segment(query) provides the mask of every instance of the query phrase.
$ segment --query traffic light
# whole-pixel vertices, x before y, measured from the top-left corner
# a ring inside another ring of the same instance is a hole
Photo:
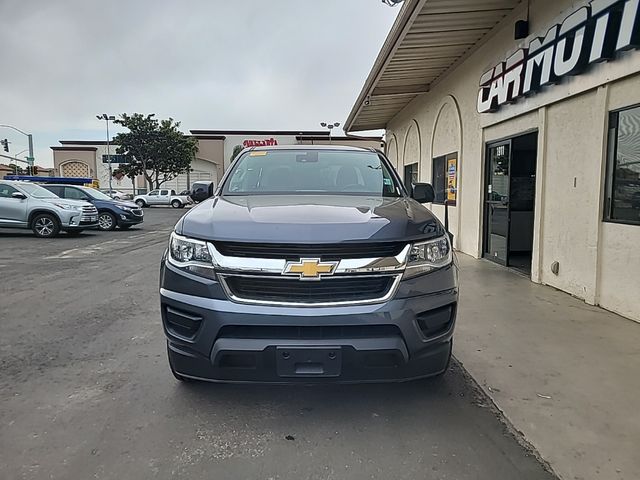
[[[8,139],[4,139],[0,141],[0,142],[3,146],[3,148],[5,152],[9,152],[9,144]]]
[[[34,166],[31,167],[31,175],[36,176],[38,175],[38,167],[34,165]]]

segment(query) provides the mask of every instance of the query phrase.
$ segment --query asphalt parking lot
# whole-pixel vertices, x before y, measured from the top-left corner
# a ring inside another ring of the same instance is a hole
[[[241,385],[179,384],[169,372],[159,314],[158,267],[170,230],[185,210],[157,208],[145,210],[145,223],[128,231],[87,232],[79,237],[62,236],[52,240],[36,239],[29,231],[0,229],[0,293],[0,479],[176,478],[205,479],[511,479],[518,480],[555,478],[509,432],[487,400],[455,362],[444,379],[387,385],[278,387]]]

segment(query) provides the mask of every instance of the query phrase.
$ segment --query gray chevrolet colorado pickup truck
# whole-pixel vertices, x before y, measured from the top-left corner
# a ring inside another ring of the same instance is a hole
[[[281,383],[397,381],[444,374],[450,361],[458,295],[457,267],[448,234],[435,216],[421,204],[433,201],[433,190],[429,184],[414,184],[408,192],[382,153],[371,149],[331,146],[254,147],[241,153],[224,176],[214,196],[189,211],[176,225],[161,263],[160,288],[162,322],[166,336],[170,368],[178,380]]]

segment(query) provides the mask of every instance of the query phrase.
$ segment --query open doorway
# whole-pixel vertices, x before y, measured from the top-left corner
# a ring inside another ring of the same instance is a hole
[[[484,239],[483,256],[500,264],[530,274],[533,244],[534,226],[535,180],[537,153],[537,131],[498,142],[487,144],[485,188]]]

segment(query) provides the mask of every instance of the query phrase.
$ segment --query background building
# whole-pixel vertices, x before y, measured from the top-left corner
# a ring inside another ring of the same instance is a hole
[[[0,179],[1,179],[8,175],[13,175],[17,174],[22,175],[26,175],[26,165],[21,163],[17,165],[22,169],[16,172],[16,164],[4,164],[0,163]],[[35,176],[44,177],[49,177],[55,175],[55,169],[47,167],[41,167],[36,165],[35,168],[36,172]]]
[[[191,135],[198,140],[198,151],[192,165],[191,171],[163,184],[164,187],[180,191],[188,189],[194,181],[213,181],[217,184],[230,164],[235,146],[283,145],[326,144],[330,143],[378,148],[385,148],[381,137],[330,137],[326,131],[254,131],[228,130],[191,130]],[[54,161],[54,168],[60,176],[75,177],[89,177],[99,180],[101,188],[107,188],[109,184],[109,160],[106,141],[82,141],[60,140],[60,146],[52,146]],[[129,177],[112,178],[112,188],[128,193],[134,192],[134,187]],[[125,160],[123,156],[115,154],[118,145],[110,144],[109,150],[111,154],[112,170],[116,170]],[[136,178],[135,192],[140,193],[148,188],[143,177]]]
[[[458,250],[524,271],[533,281],[547,284],[634,319],[640,320],[640,153],[640,51],[640,16],[636,0],[575,1],[569,0],[464,0],[453,2],[441,0],[406,0],[345,125],[346,132],[386,128],[387,154],[406,177],[433,183],[437,194],[432,210],[443,219],[446,201],[450,202],[450,224]]]

